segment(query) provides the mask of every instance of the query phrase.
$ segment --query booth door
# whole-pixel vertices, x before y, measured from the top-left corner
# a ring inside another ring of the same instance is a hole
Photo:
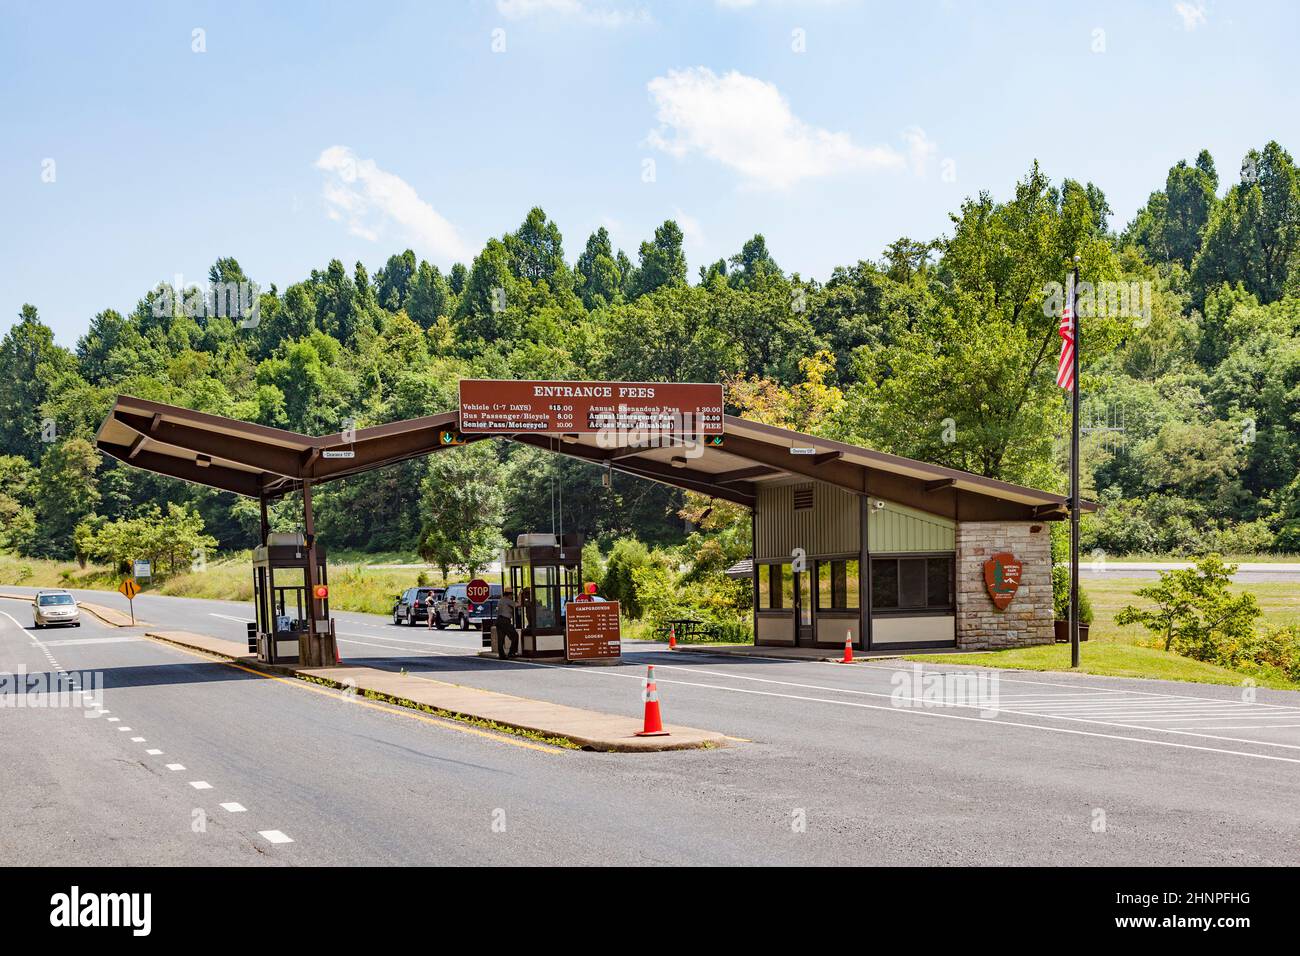
[[[804,647],[815,643],[812,613],[813,597],[812,593],[813,579],[809,572],[794,572],[794,607],[795,643]]]

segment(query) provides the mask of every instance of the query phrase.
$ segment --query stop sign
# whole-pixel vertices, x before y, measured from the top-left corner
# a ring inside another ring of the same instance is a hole
[[[480,604],[484,602],[489,598],[490,592],[489,584],[484,580],[475,578],[466,587],[466,596],[469,601],[475,604]]]

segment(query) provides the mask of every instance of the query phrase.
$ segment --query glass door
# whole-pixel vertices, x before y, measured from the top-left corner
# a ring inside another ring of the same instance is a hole
[[[793,572],[793,588],[795,628],[795,644],[800,645],[810,645],[814,643],[812,612],[813,597],[812,592],[813,579],[808,572]]]

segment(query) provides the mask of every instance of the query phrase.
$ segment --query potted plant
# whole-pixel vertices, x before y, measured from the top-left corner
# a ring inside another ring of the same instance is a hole
[[[1055,639],[1057,643],[1066,643],[1070,640],[1069,626],[1070,582],[1069,567],[1058,565],[1053,567],[1052,575],[1054,606],[1054,625]],[[1093,611],[1087,594],[1081,586],[1079,593],[1080,642],[1088,640],[1089,627],[1093,618]]]

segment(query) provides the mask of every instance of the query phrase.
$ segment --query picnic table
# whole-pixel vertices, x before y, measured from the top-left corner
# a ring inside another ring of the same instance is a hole
[[[716,629],[712,624],[696,619],[671,619],[663,622],[657,631],[666,641],[671,630],[675,632],[676,640],[684,642],[701,637],[708,638],[714,637]]]

